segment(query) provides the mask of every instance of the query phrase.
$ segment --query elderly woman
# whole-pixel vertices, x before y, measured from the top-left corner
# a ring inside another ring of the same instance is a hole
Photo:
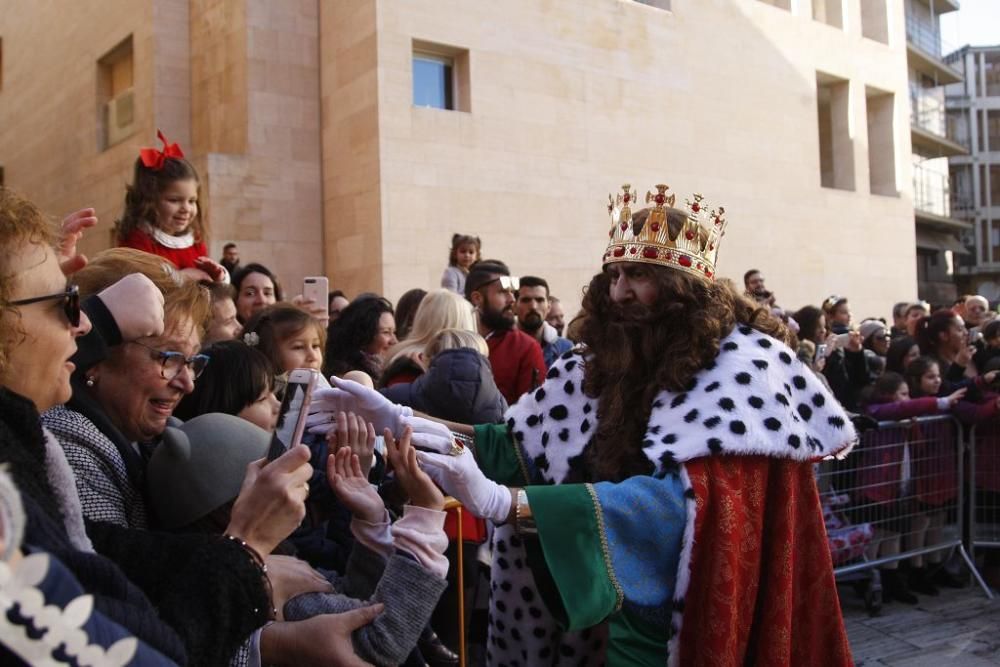
[[[60,268],[60,254],[53,246],[56,236],[35,205],[0,187],[0,458],[20,490],[26,518],[24,542],[57,558],[93,598],[95,612],[117,624],[157,652],[173,661],[184,663],[185,650],[176,633],[162,620],[142,592],[108,559],[96,553],[84,529],[83,519],[72,483],[72,474],[57,444],[40,424],[39,412],[65,400],[70,396],[69,374],[74,370],[70,359],[77,350],[76,339],[91,330],[90,320],[80,311],[78,294]],[[68,218],[64,228],[71,237],[83,227],[82,217]],[[139,649],[148,660],[155,657],[154,651]]]
[[[100,307],[90,310],[101,324],[100,340],[88,343],[74,372],[72,396],[62,396],[43,418],[60,442],[72,469],[88,532],[100,550],[132,576],[183,641],[191,664],[225,664],[239,648],[243,660],[256,653],[267,662],[278,662],[279,652],[307,664],[334,654],[333,634],[324,641],[312,636],[325,630],[301,624],[278,623],[256,633],[288,596],[326,586],[300,566],[264,558],[304,517],[305,483],[311,474],[306,447],[296,448],[265,469],[256,464],[248,472],[253,507],[248,515],[238,512],[227,527],[225,541],[190,535],[171,537],[145,530],[156,524],[148,514],[144,497],[145,453],[151,452],[181,396],[189,392],[206,359],[196,354],[209,307],[208,296],[197,283],[184,281],[160,260],[141,252],[120,249],[100,255],[76,276],[85,293],[98,292],[128,273],[137,272],[150,287],[144,299],[126,299],[117,316]],[[137,317],[138,305],[156,301],[161,296],[164,311],[157,317]],[[263,477],[260,487],[252,482]]]
[[[109,524],[85,523],[71,470],[57,442],[41,425],[39,413],[67,400],[71,395],[70,378],[78,338],[90,332],[92,322],[81,310],[76,286],[68,283],[63,271],[72,271],[83,262],[72,249],[84,223],[80,217],[67,219],[62,259],[52,245],[53,233],[37,209],[29,202],[0,187],[0,406],[0,462],[5,463],[21,492],[27,520],[24,542],[51,554],[64,564],[94,602],[94,609],[176,663],[202,664],[224,658],[237,642],[265,619],[274,598],[268,595],[263,568],[252,559],[252,551],[272,548],[301,518],[301,501],[289,493],[288,485],[302,477],[292,456],[280,465],[252,469],[227,530],[235,538],[227,541],[142,535]],[[102,291],[87,305],[115,325],[116,335],[129,336],[148,331],[147,326],[157,321],[155,288],[146,278],[130,276]],[[192,573],[204,562],[213,562],[218,580],[196,580]],[[220,604],[235,608],[222,622],[206,615]],[[196,589],[210,583],[204,594]]]

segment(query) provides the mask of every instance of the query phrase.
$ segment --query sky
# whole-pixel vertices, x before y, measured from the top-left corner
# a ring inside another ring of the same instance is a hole
[[[967,44],[975,46],[985,46],[1000,45],[1000,0],[960,0],[960,9],[956,12],[950,12],[942,15],[940,20],[944,50],[946,52],[957,49]]]

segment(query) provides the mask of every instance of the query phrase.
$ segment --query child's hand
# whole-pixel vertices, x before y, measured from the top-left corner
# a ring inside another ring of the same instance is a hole
[[[946,397],[949,407],[953,407],[956,403],[964,397],[967,391],[967,388],[961,388],[953,393]]]
[[[373,487],[369,484],[366,476],[362,473],[357,456],[351,453],[350,449],[345,447],[328,457],[327,466],[327,475],[330,486],[339,499],[352,513],[356,518],[373,523],[380,523],[385,515],[385,508],[383,502]]]
[[[218,262],[206,256],[202,256],[194,260],[195,267],[208,275],[213,282],[223,282],[227,272]]]
[[[366,478],[371,469],[375,445],[375,431],[372,423],[366,423],[362,417],[352,413],[338,412],[336,419],[336,428],[328,432],[326,436],[329,449],[333,454],[343,448],[347,448],[358,457],[361,470]]]
[[[412,432],[412,428],[406,425],[399,440],[395,439],[389,429],[385,429],[384,435],[386,443],[388,459],[394,470],[396,477],[409,497],[412,505],[435,510],[442,510],[444,506],[444,498],[442,492],[418,465],[415,450],[410,443]]]

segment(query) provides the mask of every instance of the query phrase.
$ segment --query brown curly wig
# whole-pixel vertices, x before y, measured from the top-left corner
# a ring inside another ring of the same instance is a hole
[[[667,267],[649,266],[657,286],[658,300],[651,308],[638,303],[616,304],[610,298],[611,279],[606,271],[594,276],[584,294],[578,330],[587,348],[584,385],[585,394],[598,400],[598,424],[589,453],[588,467],[594,480],[619,481],[634,475],[651,473],[653,467],[641,450],[654,397],[662,390],[683,391],[697,373],[718,355],[721,341],[737,324],[745,324],[785,342],[791,337],[786,327],[768,311],[742,296],[730,280],[707,281]]]

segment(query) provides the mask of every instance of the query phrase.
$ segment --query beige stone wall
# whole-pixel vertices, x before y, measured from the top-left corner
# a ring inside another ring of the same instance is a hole
[[[55,3],[33,7],[34,11],[0,11],[0,35],[3,39],[3,89],[0,93],[0,166],[4,167],[6,184],[25,193],[55,218],[88,205],[96,208],[101,224],[84,238],[81,248],[91,254],[111,244],[113,220],[121,213],[124,193],[139,146],[152,145],[156,127],[175,128],[174,138],[186,142],[188,112],[183,99],[186,93],[187,0],[155,0],[148,2],[109,0],[97,11],[86,3]],[[136,132],[122,142],[103,150],[98,123],[99,106],[97,80],[98,60],[131,34],[133,43]]]
[[[192,110],[195,151],[204,175],[203,192],[211,235],[211,252],[218,257],[225,242],[238,242],[243,262],[260,261],[279,274],[290,297],[301,291],[302,277],[323,272],[321,193],[319,71],[319,21],[317,3],[312,0],[230,2],[217,0],[198,0],[199,13],[192,16]]]
[[[482,236],[486,256],[505,259],[517,274],[541,273],[572,309],[601,256],[607,229],[606,195],[627,180],[643,191],[664,180],[682,197],[696,190],[727,207],[731,224],[721,257],[720,274],[738,278],[750,266],[762,269],[785,306],[815,303],[834,291],[851,296],[858,315],[886,314],[890,303],[916,294],[903,0],[886,0],[888,45],[862,37],[862,0],[841,0],[842,29],[813,20],[812,0],[785,3],[792,11],[757,0],[671,0],[669,12],[628,0],[506,0],[501,4],[460,0],[346,0],[328,1],[108,0],[99,6],[34,5],[33,11],[0,13],[0,36],[4,41],[4,87],[0,94],[0,159],[8,184],[21,188],[53,214],[93,204],[104,222],[84,245],[89,252],[107,245],[138,147],[152,144],[158,126],[186,147],[203,178],[203,206],[216,256],[226,240],[238,241],[245,260],[260,259],[276,270],[294,295],[302,276],[325,271],[335,288],[382,291],[392,299],[411,287],[434,287],[444,269],[450,236],[455,230]],[[106,151],[97,150],[96,59],[131,34],[134,42],[137,133]],[[467,112],[452,112],[412,107],[411,57],[414,40],[468,50]],[[821,188],[816,73],[848,81],[842,121],[848,136],[839,173],[851,175],[849,189]],[[880,101],[877,146],[893,143],[892,169],[881,162],[878,189],[898,196],[870,193],[866,95],[871,89],[894,95],[889,114]]]
[[[812,20],[810,2],[793,3],[793,13],[753,0],[673,0],[669,13],[625,0],[594,0],[584,3],[508,0],[499,15],[494,4],[443,0],[386,1],[378,3],[383,258],[385,291],[394,298],[411,286],[437,285],[452,232],[480,234],[486,256],[505,259],[516,273],[538,273],[549,279],[554,293],[572,303],[598,266],[608,225],[605,209],[607,193],[626,180],[644,190],[663,180],[683,196],[696,189],[729,210],[730,225],[719,268],[722,275],[738,278],[750,266],[762,269],[784,305],[816,303],[832,292],[850,294],[857,314],[886,314],[892,302],[916,296],[906,96],[906,63],[901,0],[890,2],[890,46],[861,37],[859,0],[845,2],[847,32]],[[414,39],[468,49],[471,73],[471,114],[412,107],[410,55]],[[815,81],[817,70],[850,81],[850,129],[854,191],[821,188]],[[897,197],[869,194],[865,86],[894,93]]]
[[[378,42],[377,3],[372,0],[342,0],[320,3],[321,33],[321,64],[324,244],[326,273],[333,289],[341,289],[351,296],[363,291],[382,292],[383,231],[382,208],[380,197],[380,142]]]

